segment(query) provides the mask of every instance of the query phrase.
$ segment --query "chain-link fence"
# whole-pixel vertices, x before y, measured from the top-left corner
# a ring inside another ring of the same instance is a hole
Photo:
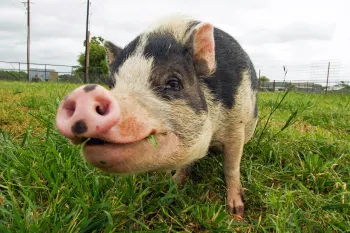
[[[289,89],[300,92],[313,93],[327,93],[325,92],[334,93],[350,93],[350,81],[329,81],[327,85],[322,85],[323,80],[315,80],[311,82],[302,80],[294,80],[282,81],[275,80],[271,81],[259,81],[259,91],[268,92],[272,92],[285,91]]]
[[[259,80],[259,91],[268,91],[272,92],[279,91],[284,91],[290,88],[295,91],[315,93],[340,92],[350,93],[350,67],[335,61],[319,61],[308,64],[294,64],[283,66],[284,65],[271,67],[265,66],[260,66],[258,61],[256,67],[262,67],[257,69]]]
[[[350,66],[343,66],[336,62],[331,62],[326,61],[322,62],[316,62],[306,65],[294,64],[296,65],[270,67],[262,66],[257,62],[256,68],[259,79],[259,91],[268,91],[272,92],[279,91],[284,91],[290,88],[295,91],[315,93],[338,92],[350,93]],[[46,82],[56,82],[79,83],[83,84],[85,73],[77,66],[46,64],[31,63],[30,66],[29,78],[27,71],[27,63],[0,61],[0,80],[17,81]],[[110,85],[109,75],[94,72],[94,67],[89,67],[88,83],[93,83]]]
[[[85,72],[81,72],[78,66],[61,65],[53,64],[48,64],[30,63],[29,77],[27,70],[27,63],[15,62],[0,61],[0,80],[15,81],[45,82],[56,82],[79,83],[84,83]],[[109,83],[109,74],[101,74],[97,72],[94,72],[95,68],[93,67],[88,67],[92,72],[88,72],[88,83],[106,84],[107,86]]]

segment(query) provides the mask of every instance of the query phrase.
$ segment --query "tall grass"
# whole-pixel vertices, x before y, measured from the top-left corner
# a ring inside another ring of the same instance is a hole
[[[247,197],[245,217],[242,221],[225,212],[225,186],[221,155],[210,154],[196,164],[191,175],[192,179],[181,186],[175,186],[170,174],[162,173],[152,173],[123,177],[104,173],[86,163],[80,154],[80,148],[72,145],[58,133],[54,126],[56,110],[60,100],[77,85],[39,83],[31,84],[0,82],[0,232],[217,232],[343,232],[350,231],[350,194],[348,190],[350,179],[350,123],[349,96],[293,93],[259,93],[259,124],[254,137],[245,147],[241,170],[242,182]]]

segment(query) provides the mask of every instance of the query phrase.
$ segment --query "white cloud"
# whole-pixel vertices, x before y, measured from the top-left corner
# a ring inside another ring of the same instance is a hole
[[[274,66],[273,70],[282,70],[281,65],[288,64],[307,64],[312,61],[325,60],[336,60],[343,64],[344,69],[349,69],[340,73],[344,74],[341,78],[346,78],[350,80],[350,33],[349,27],[350,17],[347,11],[350,7],[350,2],[346,0],[335,0],[331,2],[324,0],[298,0],[290,1],[270,0],[238,1],[240,0],[201,1],[197,0],[193,1],[182,0],[178,1],[163,0],[151,1],[121,1],[107,0],[101,1],[91,0],[91,35],[101,36],[112,41],[121,46],[125,46],[131,40],[154,20],[169,13],[186,13],[201,20],[207,21],[226,31],[236,38],[251,57],[257,69],[267,70]],[[69,0],[35,0],[31,7],[32,33],[31,58],[32,62],[76,65],[77,56],[85,50],[82,43],[85,38],[86,0],[73,1]],[[25,10],[21,1],[0,1],[0,60],[26,62],[26,17]],[[279,76],[271,72],[271,76]]]

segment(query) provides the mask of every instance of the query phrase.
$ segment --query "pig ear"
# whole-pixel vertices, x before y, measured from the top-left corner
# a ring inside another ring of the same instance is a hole
[[[215,50],[214,32],[214,28],[211,24],[205,23],[200,23],[194,30],[192,36],[193,40],[192,41],[194,61],[196,70],[199,75],[209,75],[213,73],[216,69]]]
[[[119,47],[115,45],[111,42],[110,41],[106,41],[104,42],[104,46],[106,53],[106,58],[109,69],[110,70],[111,70],[111,66],[113,63],[117,55],[122,49]]]

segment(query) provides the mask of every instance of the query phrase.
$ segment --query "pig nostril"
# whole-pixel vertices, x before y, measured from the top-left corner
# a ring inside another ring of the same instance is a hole
[[[76,108],[76,103],[73,101],[68,101],[63,105],[65,106],[63,106],[66,111],[65,110],[66,116],[66,117],[70,118],[74,113]]]
[[[103,116],[108,114],[108,106],[107,105],[105,106],[98,106],[96,107],[96,111],[98,114]]]
[[[103,109],[99,106],[97,106],[96,109],[96,111],[99,115],[103,115]]]

